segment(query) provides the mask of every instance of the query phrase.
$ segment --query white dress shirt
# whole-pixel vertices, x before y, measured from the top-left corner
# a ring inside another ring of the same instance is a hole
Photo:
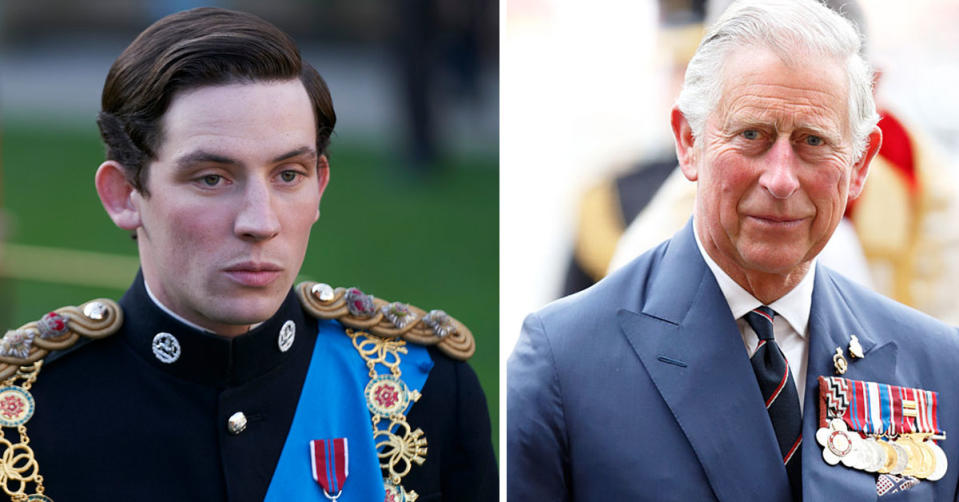
[[[816,263],[814,258],[808,271],[799,284],[785,295],[768,306],[776,312],[774,320],[774,338],[782,351],[792,371],[799,396],[801,411],[803,406],[809,343],[808,332],[808,322],[810,313]],[[754,353],[760,340],[743,316],[763,304],[738,284],[720,268],[704,249],[697,232],[694,231],[697,245],[702,256],[715,277],[740,330],[747,354],[750,358]]]

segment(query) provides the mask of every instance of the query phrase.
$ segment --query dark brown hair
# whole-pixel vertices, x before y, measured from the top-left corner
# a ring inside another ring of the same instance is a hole
[[[336,119],[330,94],[325,82],[314,68],[302,60],[299,52],[291,37],[263,19],[247,13],[215,8],[197,8],[164,17],[146,29],[129,45],[112,65],[103,88],[101,110],[97,121],[107,150],[106,157],[122,165],[131,184],[144,195],[148,195],[145,172],[163,140],[161,120],[177,92],[204,86],[242,82],[281,81],[297,78],[302,82],[312,104],[316,125],[316,146],[318,155],[325,153]]]

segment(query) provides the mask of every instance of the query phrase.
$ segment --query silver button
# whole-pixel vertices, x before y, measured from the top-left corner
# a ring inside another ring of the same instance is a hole
[[[103,320],[106,314],[107,308],[103,303],[97,301],[86,304],[83,309],[83,314],[90,319],[96,321]]]
[[[169,364],[175,362],[181,356],[181,347],[176,337],[168,333],[160,332],[155,335],[152,344],[152,351],[156,358],[162,362]]]
[[[247,419],[243,412],[237,412],[232,415],[228,418],[227,428],[230,434],[234,435],[238,435],[246,429],[247,425]]]
[[[311,291],[314,296],[324,303],[329,302],[333,300],[335,295],[333,288],[329,285],[324,283],[318,283],[313,286]]]
[[[278,338],[278,345],[281,352],[287,352],[294,342],[296,327],[295,329],[295,323],[291,320],[287,320],[280,330]]]

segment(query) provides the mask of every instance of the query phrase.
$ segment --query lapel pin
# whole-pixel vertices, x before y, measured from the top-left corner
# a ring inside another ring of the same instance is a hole
[[[850,355],[854,358],[860,359],[864,358],[863,350],[858,338],[858,337],[852,333],[848,348]]]
[[[835,372],[838,375],[842,375],[846,372],[847,368],[847,362],[843,356],[843,352],[841,348],[837,347],[836,349],[836,353],[833,357]]]

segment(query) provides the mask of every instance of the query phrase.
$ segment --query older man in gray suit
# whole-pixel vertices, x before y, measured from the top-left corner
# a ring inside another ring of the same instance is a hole
[[[945,430],[959,427],[959,375],[949,369],[959,358],[959,336],[955,329],[858,286],[815,262],[817,255],[832,235],[849,201],[861,192],[871,160],[882,142],[871,92],[872,73],[859,54],[861,36],[849,22],[814,0],[749,0],[735,3],[706,34],[687,70],[684,88],[671,117],[679,163],[686,178],[699,184],[692,222],[672,238],[588,290],[552,304],[529,317],[508,366],[507,471],[509,500],[867,500],[879,496],[897,500],[954,500],[957,496],[959,440],[943,440]]]

